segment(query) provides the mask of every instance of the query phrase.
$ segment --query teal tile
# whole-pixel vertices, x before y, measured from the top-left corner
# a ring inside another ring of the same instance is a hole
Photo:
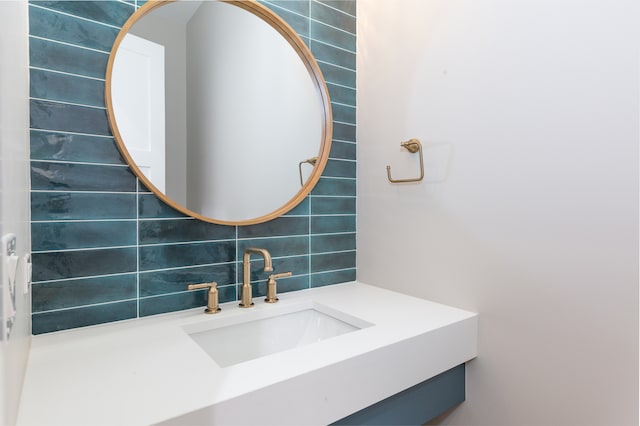
[[[97,222],[40,222],[32,223],[31,229],[32,235],[32,251],[38,251],[79,249],[84,248],[113,247],[136,245],[136,221],[99,221]]]
[[[39,130],[31,130],[30,136],[31,160],[45,160],[79,162],[121,165],[125,165],[126,163],[116,146],[114,139],[110,137],[104,137],[55,132]]]
[[[145,297],[140,299],[140,317],[200,307],[206,307],[208,297],[207,290],[203,289],[181,293],[150,297]],[[219,287],[219,303],[224,303],[235,300],[236,291],[235,286]]]
[[[168,243],[198,241],[223,240],[235,238],[235,228],[231,226],[218,225],[194,219],[176,219],[174,220],[145,220],[139,222],[139,244],[146,244]]]
[[[330,154],[330,158],[339,159],[343,159],[356,160],[356,144],[352,143],[337,141],[333,141],[332,144]]]
[[[356,280],[356,269],[354,268],[352,269],[342,270],[338,271],[334,271],[319,273],[315,273],[310,276],[310,285],[312,288],[335,284],[349,282]]]
[[[315,1],[311,3],[310,16],[313,19],[354,34],[356,34],[356,19],[355,17],[332,8],[324,4]]]
[[[80,104],[98,107],[104,107],[105,103],[104,93],[105,87],[104,81],[36,69],[30,69],[30,93],[31,97],[47,100]]]
[[[38,313],[32,314],[32,333],[35,335],[74,328],[99,324],[128,319],[135,318],[137,313],[137,301],[127,301],[100,305],[81,307],[71,309]]]
[[[315,216],[311,218],[311,224],[312,234],[333,233],[352,232],[356,231],[356,215],[344,215],[342,216]]]
[[[337,140],[345,141],[350,142],[356,142],[356,126],[348,124],[340,123],[334,123],[333,130],[333,138]]]
[[[109,125],[105,109],[72,105],[54,102],[38,100],[30,100],[30,127],[33,129],[39,129],[55,131],[80,133],[111,136]]]
[[[312,214],[315,215],[340,214],[349,214],[356,215],[356,197],[314,197],[312,201]]]
[[[339,30],[335,28],[316,21],[311,21],[309,34],[312,39],[334,46],[353,52],[356,52],[356,38],[355,34]]]
[[[356,70],[356,54],[315,40],[310,40],[310,49],[314,56],[318,61],[327,62],[351,70]]]
[[[355,268],[356,252],[354,251],[349,251],[345,252],[311,255],[311,273],[344,269]]]
[[[356,233],[348,233],[346,234],[313,235],[311,238],[311,247],[312,253],[325,253],[335,251],[356,250]]]
[[[357,4],[356,0],[316,0],[323,4],[351,15],[356,16],[357,9],[356,4]]]
[[[57,281],[45,283],[37,283],[32,286],[32,309],[34,313],[45,311],[102,303],[126,300],[136,298],[137,294],[136,274],[126,274],[120,275]]]
[[[29,48],[30,66],[35,67],[43,68],[51,70],[76,74],[84,76],[104,79],[109,55],[106,53],[90,50],[46,40],[34,38],[30,38],[29,42],[30,46]]]
[[[347,105],[356,106],[356,93],[355,89],[347,88],[349,87],[339,86],[331,83],[327,83],[331,101]]]
[[[132,272],[136,272],[136,248],[118,248],[116,249],[98,249],[60,252],[38,253],[32,254],[33,270],[33,282],[105,275]]]
[[[356,178],[356,161],[330,159],[327,164],[323,173],[323,176],[330,177]]]
[[[355,106],[332,103],[332,110],[333,120],[344,123],[356,125],[356,110]],[[335,99],[332,100],[335,101]]]
[[[312,195],[317,195],[324,196],[328,195],[333,196],[356,196],[356,181],[353,179],[343,179],[322,177],[312,192]]]
[[[35,4],[40,4],[40,2],[32,2],[32,6],[29,9],[29,30],[31,35],[38,37],[103,51],[108,53],[110,50],[119,32],[118,29],[106,26],[93,22],[33,6]],[[67,3],[77,3],[75,2],[64,2]]]
[[[31,192],[31,221],[104,219],[136,219],[136,205],[135,194],[101,194],[69,192]]]
[[[308,217],[282,217],[263,223],[255,225],[244,226],[238,227],[238,238],[251,238],[271,236],[281,236],[307,234],[309,229],[309,221]]]
[[[58,163],[51,163],[31,161],[31,184],[33,190],[91,191],[130,192],[135,192],[135,178],[128,167]]]
[[[355,88],[356,86],[356,72],[352,69],[347,69],[330,63],[322,62],[318,62],[319,66],[327,83],[332,83],[337,84],[348,87]],[[316,59],[321,60],[317,56]],[[325,60],[327,59],[325,54]]]
[[[140,271],[156,270],[186,266],[192,266],[231,262],[235,260],[235,241],[226,241],[222,242],[214,242],[149,246],[139,246],[139,267]]]
[[[235,263],[230,264],[211,265],[174,269],[161,271],[147,272],[141,272],[139,276],[140,294],[141,297],[153,296],[170,293],[182,292],[187,291],[187,285],[192,284],[211,282],[216,282],[219,287],[227,285],[234,285],[236,282],[236,274]]]
[[[250,247],[262,248],[268,250],[272,257],[299,255],[309,253],[309,236],[291,236],[293,237],[273,238],[249,239],[243,239],[238,241],[238,260],[241,260],[246,249]],[[261,255],[252,254],[251,259],[257,259],[261,258]]]
[[[285,21],[289,25],[290,25],[297,34],[302,37],[308,37],[309,33],[309,25],[308,14],[301,15],[294,10],[289,9],[295,9],[295,6],[304,2],[294,1],[275,1],[273,2],[264,2],[263,4],[268,8],[273,11]],[[285,7],[288,5],[294,6],[291,8]]]
[[[310,211],[310,201],[309,197],[306,197],[303,201],[291,210],[289,212],[285,213],[285,216],[291,216],[308,215]]]
[[[119,27],[122,26],[134,11],[133,5],[115,0],[109,0],[94,1],[90,0],[86,1],[75,0],[71,1],[68,0],[56,1],[30,0],[30,3],[39,6],[73,15],[79,17]]]
[[[250,266],[251,276],[250,278],[251,282],[266,281],[270,274],[287,272],[291,272],[295,275],[303,275],[309,273],[309,255],[304,255],[302,256],[295,256],[273,259],[272,263],[274,271],[268,272],[264,272],[264,263],[261,257],[256,256],[252,256]],[[243,281],[243,266],[242,262],[238,262],[237,266],[238,270],[238,279],[240,285]]]
[[[139,212],[140,218],[172,218],[187,217],[187,216],[169,206],[153,194],[149,193],[147,194],[140,194],[138,198],[139,200]]]
[[[279,15],[281,15],[283,9],[286,10],[297,13],[297,14],[308,17],[310,12],[310,0],[269,0],[265,1],[260,1],[260,3],[270,8],[275,11]],[[272,8],[273,5],[277,6],[274,8]]]

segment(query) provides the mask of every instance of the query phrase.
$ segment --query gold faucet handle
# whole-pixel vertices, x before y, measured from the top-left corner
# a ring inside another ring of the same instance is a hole
[[[211,283],[189,284],[187,287],[188,290],[193,290],[205,288],[209,288],[208,297],[207,308],[205,309],[205,313],[210,314],[214,314],[219,312],[222,310],[219,306],[218,296],[217,283],[215,282],[209,282]]]
[[[285,273],[281,273],[273,274],[269,275],[269,280],[274,280],[280,278],[288,277],[292,276],[292,272],[283,272]]]
[[[292,276],[292,272],[286,272],[282,273],[274,274],[269,275],[267,283],[267,293],[265,298],[265,302],[270,303],[275,303],[279,300],[276,295],[276,279],[281,278],[288,277]]]

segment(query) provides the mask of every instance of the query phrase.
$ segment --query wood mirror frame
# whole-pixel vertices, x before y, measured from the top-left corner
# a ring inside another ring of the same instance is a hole
[[[125,23],[115,41],[109,57],[106,73],[105,98],[109,123],[116,143],[125,160],[142,184],[169,206],[182,213],[200,220],[213,223],[232,226],[257,224],[269,221],[279,217],[292,209],[305,199],[320,179],[328,160],[331,144],[333,127],[331,105],[327,86],[321,71],[309,49],[298,35],[282,18],[266,7],[253,0],[206,0],[231,4],[247,11],[264,21],[277,31],[290,45],[298,55],[309,73],[321,105],[321,130],[320,147],[313,170],[298,192],[282,206],[271,212],[258,217],[245,220],[222,220],[205,216],[186,207],[176,202],[159,189],[144,175],[131,156],[118,129],[114,112],[111,86],[113,67],[116,53],[123,39],[133,25],[150,12],[169,3],[173,3],[177,0],[160,0],[148,2],[135,12]]]

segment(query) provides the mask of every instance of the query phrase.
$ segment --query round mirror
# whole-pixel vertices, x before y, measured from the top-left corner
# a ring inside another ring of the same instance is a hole
[[[247,225],[271,220],[289,211],[304,199],[318,181],[328,159],[332,133],[331,110],[327,88],[321,72],[310,51],[294,31],[279,17],[265,7],[253,1],[171,1],[146,2],[124,25],[114,44],[107,67],[106,99],[108,118],[119,149],[142,183],[169,205],[186,214],[205,221],[229,225]]]

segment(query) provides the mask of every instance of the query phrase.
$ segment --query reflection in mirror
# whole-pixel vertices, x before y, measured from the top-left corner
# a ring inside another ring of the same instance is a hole
[[[317,65],[306,47],[287,25],[266,8],[254,2],[178,1],[146,5],[134,15],[116,42],[108,70],[107,101],[112,128],[122,151],[142,181],[167,202],[186,213],[215,223],[238,224],[256,223],[277,217],[298,204],[316,183],[327,161],[331,135],[330,108],[325,84]]]

